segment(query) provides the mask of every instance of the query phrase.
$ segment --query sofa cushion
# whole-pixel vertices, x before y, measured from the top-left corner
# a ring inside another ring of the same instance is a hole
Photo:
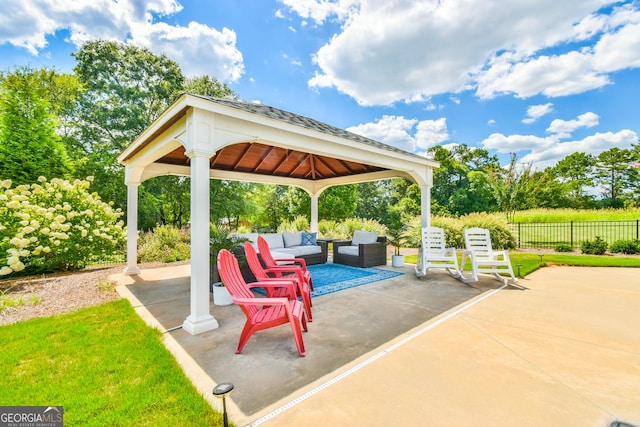
[[[259,235],[264,238],[268,245],[271,250],[275,250],[280,248],[284,248],[284,244],[283,237],[281,233],[267,233],[263,234]]]
[[[313,254],[321,253],[322,251],[321,247],[317,245],[304,245],[300,246],[279,249],[278,252],[283,253],[288,253],[290,257],[300,257]]]
[[[356,246],[360,244],[366,244],[373,243],[377,242],[378,236],[378,232],[369,232],[361,230],[355,230],[352,240],[352,245]]]
[[[312,232],[314,233],[302,233],[301,240],[301,245],[306,246],[316,246],[317,244],[317,232]]]
[[[283,232],[282,234],[284,242],[284,247],[300,246],[302,244],[303,234],[305,234],[301,231],[299,232]]]
[[[271,254],[274,259],[275,260],[286,259],[290,259],[292,258],[292,254],[286,251],[286,248],[281,248],[277,251],[272,251]],[[291,263],[293,262],[292,260]]]
[[[339,246],[338,249],[338,254],[357,256],[359,255],[359,246],[351,245],[353,246]]]

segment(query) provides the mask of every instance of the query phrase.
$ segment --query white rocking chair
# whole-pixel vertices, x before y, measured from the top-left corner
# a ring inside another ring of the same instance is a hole
[[[496,251],[492,249],[490,234],[489,230],[481,228],[470,228],[464,230],[466,250],[463,251],[462,262],[461,280],[466,283],[478,281],[478,274],[482,273],[494,275],[499,280],[503,281],[505,285],[509,284],[521,287],[518,283],[518,279],[515,276],[511,264],[508,251],[504,250]],[[470,261],[472,270],[470,277],[466,277],[464,273],[465,265],[468,258]],[[507,278],[499,273],[507,273],[511,278],[510,284]]]
[[[460,278],[461,276],[458,264],[458,260],[455,248],[452,247],[446,248],[444,229],[437,227],[422,227],[422,242],[418,262],[415,269],[417,277],[421,277],[425,275],[429,269],[437,268],[444,269],[455,278]]]

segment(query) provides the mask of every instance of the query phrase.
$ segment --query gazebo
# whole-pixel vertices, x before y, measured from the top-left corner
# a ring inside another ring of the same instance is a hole
[[[423,226],[428,226],[430,221],[430,192],[433,169],[439,166],[437,162],[315,120],[266,105],[232,100],[184,94],[157,119],[119,156],[118,161],[125,166],[125,181],[128,190],[127,209],[127,265],[124,273],[132,275],[140,273],[137,263],[137,242],[138,186],[147,179],[163,175],[189,176],[191,180],[191,253],[190,312],[182,327],[191,334],[198,334],[218,327],[218,323],[210,312],[209,281],[210,262],[209,247],[210,179],[233,180],[298,186],[307,192],[311,199],[311,230],[317,232],[318,218],[318,197],[327,187],[401,177],[407,178],[418,184],[421,190],[421,213]]]

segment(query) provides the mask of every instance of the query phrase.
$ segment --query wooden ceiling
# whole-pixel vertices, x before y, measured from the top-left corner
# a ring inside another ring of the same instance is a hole
[[[246,142],[227,146],[217,152],[211,160],[211,169],[267,175],[310,180],[318,180],[388,170],[384,168],[370,166],[365,163],[353,162],[294,150],[271,146],[256,142]],[[186,156],[184,147],[180,147],[155,162],[160,163],[185,166],[189,166],[190,159]]]

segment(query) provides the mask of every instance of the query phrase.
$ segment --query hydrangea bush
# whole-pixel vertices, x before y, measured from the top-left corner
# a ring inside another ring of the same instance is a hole
[[[125,233],[121,211],[102,201],[97,194],[88,191],[92,179],[70,181],[59,179],[48,180],[41,176],[37,183],[12,187],[11,180],[0,181],[0,277],[61,271],[76,270],[84,267],[92,260],[100,259],[124,249]]]

